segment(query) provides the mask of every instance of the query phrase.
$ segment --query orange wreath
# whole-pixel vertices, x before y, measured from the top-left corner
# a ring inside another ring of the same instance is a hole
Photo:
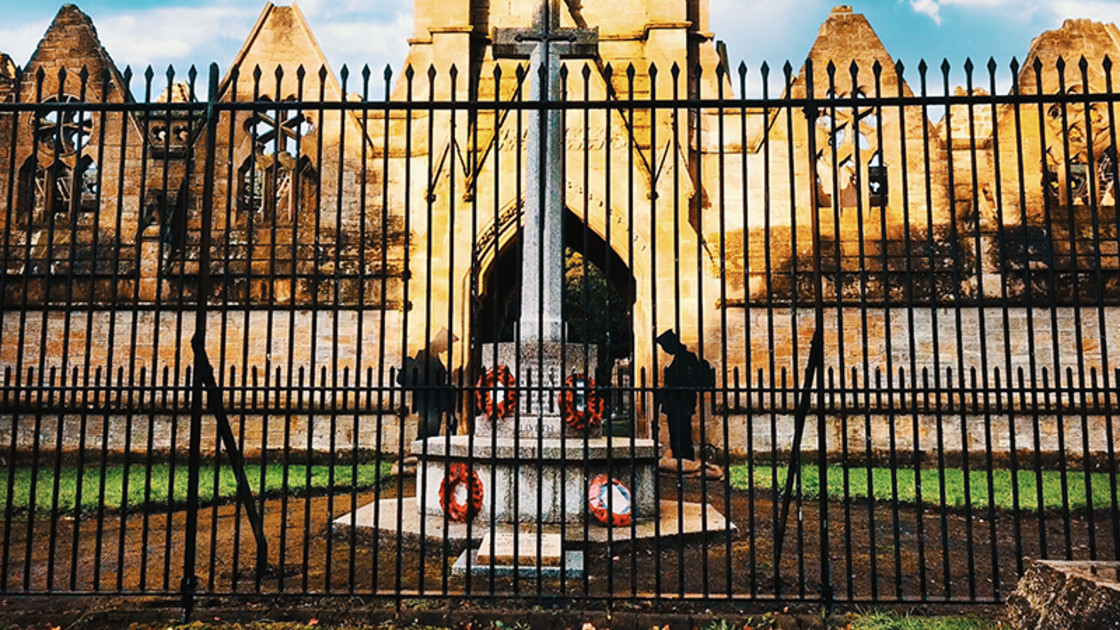
[[[464,523],[472,519],[481,511],[483,499],[483,491],[480,479],[476,472],[463,463],[458,462],[451,465],[440,485],[439,492],[440,506],[451,522]],[[460,488],[465,488],[467,501],[463,501],[458,494]]]
[[[514,412],[518,403],[517,381],[507,367],[503,365],[496,368],[487,370],[479,379],[476,392],[476,402],[478,407],[487,418],[494,419],[509,418]]]
[[[570,426],[576,429],[583,429],[600,423],[603,419],[604,401],[595,388],[594,379],[588,378],[580,373],[574,373],[566,379],[559,397],[559,405],[562,418]]]

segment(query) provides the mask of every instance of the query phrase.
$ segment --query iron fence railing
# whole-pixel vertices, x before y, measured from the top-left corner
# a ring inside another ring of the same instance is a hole
[[[534,78],[517,62],[382,75],[283,68],[184,77],[103,73],[27,70],[0,109],[0,438],[3,448],[0,592],[8,594],[180,594],[189,610],[197,594],[297,594],[611,600],[793,600],[831,602],[999,602],[1010,593],[1030,558],[1115,559],[1120,548],[1114,407],[1120,406],[1120,215],[1116,214],[1117,98],[1111,61],[1055,65],[964,67],[965,89],[951,92],[951,67],[824,66],[692,71],[570,63],[560,71],[561,100],[532,103],[523,88]],[[525,191],[543,178],[527,171],[531,113],[553,111],[562,145],[563,234],[564,264],[565,343],[546,347],[518,325]]]

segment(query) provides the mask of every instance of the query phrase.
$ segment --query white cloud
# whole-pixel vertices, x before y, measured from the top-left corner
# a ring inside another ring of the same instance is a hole
[[[808,0],[801,2],[775,2],[771,0],[711,0],[710,5],[711,22],[709,27],[718,39],[727,42],[733,65],[740,59],[756,64],[764,59],[777,67],[788,58],[796,60],[807,53],[821,23],[827,18],[830,8],[837,0]]]
[[[8,28],[0,28],[0,50],[10,55],[17,64],[22,65],[30,58],[51,21],[47,20],[26,23],[21,25]]]
[[[263,0],[207,0],[201,4],[182,1],[180,6],[93,12],[91,16],[103,44],[120,68],[130,64],[136,71],[152,64],[159,74],[170,64],[182,74],[191,63],[202,67],[212,62],[225,66],[230,62],[248,35],[263,7]],[[346,62],[353,68],[364,64],[400,66],[405,57],[412,25],[412,0],[382,0],[373,4],[367,0],[303,0],[299,5],[330,62],[336,69]],[[49,25],[55,10],[44,7],[46,17],[18,24],[0,24],[0,51],[9,53],[19,65],[29,59]]]
[[[939,24],[941,23],[941,9],[948,6],[958,7],[966,10],[977,9],[1001,9],[1000,16],[1018,22],[1028,21],[1041,14],[1046,15],[1053,19],[1063,20],[1067,18],[1085,18],[1108,22],[1120,22],[1120,1],[1116,0],[909,0],[909,4],[914,11],[929,17]]]
[[[1103,22],[1120,23],[1120,2],[1113,0],[1056,0],[1049,3],[1049,8],[1054,17],[1061,19],[1068,18],[1087,18]]]
[[[1043,4],[1038,0],[940,0],[940,4],[945,5],[953,5],[971,7],[992,7],[1004,5],[1015,4],[1021,8],[1025,8],[1029,9],[1034,5]]]
[[[361,66],[368,63],[378,72],[385,63],[389,63],[395,68],[403,64],[408,48],[407,41],[412,31],[412,21],[411,14],[398,14],[390,21],[368,21],[345,20],[329,21],[313,26],[313,30],[328,59],[336,70],[344,64],[348,64],[352,72],[360,71]]]
[[[941,25],[940,6],[935,0],[910,0],[910,4],[915,12],[929,16],[936,24]]]
[[[239,40],[247,35],[257,14],[251,9],[236,6],[223,5],[219,6],[156,8],[94,18],[103,44],[119,65],[130,64],[137,67],[190,59],[203,63],[210,60],[198,59],[200,53],[219,48],[225,43]]]
[[[352,17],[359,15],[366,17],[371,15],[384,16],[393,16],[401,14],[411,15],[413,0],[382,0],[373,4],[368,0],[300,0],[298,4],[302,12],[310,19],[314,18],[333,19]]]

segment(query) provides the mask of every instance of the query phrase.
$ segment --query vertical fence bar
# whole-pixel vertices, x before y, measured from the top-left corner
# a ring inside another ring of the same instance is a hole
[[[1080,303],[1080,283],[1079,262],[1074,221],[1076,191],[1073,186],[1073,155],[1069,133],[1061,133],[1060,140],[1061,176],[1065,177],[1065,184],[1058,193],[1057,206],[1051,209],[1051,219],[1056,215],[1066,214],[1066,225],[1062,226],[1068,231],[1068,252],[1064,258],[1065,265],[1055,261],[1055,267],[1065,266],[1072,283],[1072,295],[1063,304],[1073,320],[1075,353],[1073,362],[1079,369],[1083,364],[1083,345]],[[1063,410],[1058,419],[1058,452],[1065,454],[1066,411],[1061,402],[1062,396],[1061,375],[1065,372],[1069,414],[1075,416],[1077,405],[1075,399],[1072,367],[1061,360],[1062,334],[1065,330],[1060,311],[1055,309],[1052,334],[1052,342],[1055,348],[1055,385],[1058,407]],[[1071,561],[1074,557],[1072,513],[1069,507],[1070,480],[1067,459],[1062,457],[1059,462],[1062,495],[1066,559]],[[1058,99],[1059,115],[1063,131],[1069,128],[1069,103],[1067,99],[1066,63],[1060,56],[1054,65],[1058,73]],[[1051,288],[1051,299],[1057,302],[1058,283]],[[1057,235],[1054,224],[1048,221],[1047,223],[1056,241]],[[1046,112],[1053,118],[1053,106]],[[1060,283],[1065,289],[1065,282]]]
[[[194,606],[194,596],[199,583],[195,572],[197,546],[203,405],[202,398],[204,388],[202,374],[209,366],[197,349],[204,349],[206,344],[207,318],[207,306],[210,293],[210,244],[214,185],[215,151],[217,135],[217,104],[219,84],[218,65],[213,63],[210,67],[205,132],[206,154],[203,175],[203,193],[201,201],[197,297],[193,345],[196,349],[191,394],[191,414],[188,479],[187,484],[187,509],[184,536],[182,579],[180,584],[184,620],[189,619]]]
[[[989,106],[992,124],[993,183],[995,200],[995,239],[999,259],[997,269],[1002,281],[1000,285],[1000,301],[1003,335],[1003,346],[1004,360],[1002,366],[1007,388],[1006,397],[1001,386],[1000,366],[994,367],[994,382],[997,412],[1004,411],[1008,424],[1008,460],[1012,497],[1011,513],[1016,576],[1022,575],[1023,567],[1022,527],[1020,509],[1017,409],[1013,399],[1014,360],[1012,350],[1011,304],[1009,290],[1012,277],[1007,245],[1010,241],[1005,220],[1002,149],[1000,128],[1009,108],[997,105],[995,101],[998,64],[992,57],[988,64],[988,87],[992,100]],[[995,500],[994,493],[990,491],[989,496],[994,511]],[[992,538],[994,547],[997,543],[994,528]],[[997,581],[995,586],[998,597],[1000,585]],[[997,527],[994,517],[992,527]]]
[[[809,131],[807,135],[809,154],[809,171],[810,203],[813,259],[812,264],[815,326],[818,352],[822,353],[816,372],[816,393],[818,484],[819,565],[822,601],[826,609],[831,609],[833,597],[830,533],[828,470],[827,420],[824,363],[824,310],[823,277],[819,203],[814,203],[817,177],[816,144],[815,128],[818,112],[813,89],[814,79],[812,62],[807,60],[805,68],[806,88],[808,99],[807,111]],[[806,391],[811,387],[807,377],[802,384]],[[836,305],[840,310],[839,287],[837,287]],[[841,341],[838,347],[842,357],[843,346]],[[838,341],[843,331],[837,331]]]
[[[47,305],[44,300],[40,320],[39,351],[36,366],[29,366],[27,381],[29,387],[36,388],[39,407],[35,414],[27,523],[26,527],[23,581],[23,591],[30,590],[32,553],[34,537],[41,440],[42,418],[42,406],[45,389],[43,379],[45,356],[44,348],[49,322]],[[33,233],[38,208],[33,205],[27,214],[27,223],[24,283],[22,299],[25,312],[31,310],[28,303],[29,289],[36,265],[33,256]],[[44,212],[50,214],[47,218],[53,227],[54,210],[50,205],[54,202],[53,181],[48,185],[44,185]],[[36,101],[42,101],[46,73],[41,66],[36,72],[35,83]],[[42,124],[43,111],[38,111],[34,122],[37,127]],[[40,148],[37,142],[33,144],[32,159],[37,159]],[[58,147],[57,142],[51,151],[53,160],[57,161]],[[48,244],[53,244],[53,229],[47,229]],[[65,74],[63,69],[59,74],[60,92]],[[22,352],[17,359],[17,372],[21,366]],[[32,367],[37,367],[38,382],[33,378],[37,375]],[[21,321],[21,331],[25,330],[25,322]],[[21,345],[26,341],[25,337],[20,339]],[[44,176],[44,180],[50,182],[50,178]],[[48,259],[51,253],[48,246]]]
[[[1120,152],[1118,148],[1116,126],[1116,108],[1109,104],[1107,122],[1109,132],[1108,141],[1113,154],[1113,158],[1110,173],[1112,183],[1114,226],[1117,233],[1112,240],[1112,244],[1120,249],[1120,217],[1115,200],[1120,193],[1116,183],[1120,181]],[[1115,368],[1102,364],[1101,374],[1105,405],[1104,416],[1108,470],[1117,471],[1113,426],[1113,396],[1109,377]],[[1120,559],[1120,505],[1117,494],[1117,475],[1112,473],[1109,477],[1109,487],[1113,558]],[[1107,94],[1113,94],[1112,76],[1113,62],[1107,55],[1102,63]],[[1109,358],[1102,341],[1102,357]],[[1120,267],[1120,255],[1115,263]],[[1106,337],[1102,331],[1102,340]],[[1113,379],[1112,383],[1119,382]]]
[[[6,365],[4,372],[4,393],[2,404],[11,410],[10,446],[6,476],[2,542],[0,552],[0,592],[8,592],[13,514],[14,489],[16,482],[17,455],[19,451],[20,414],[19,410],[22,393],[19,384],[21,379],[17,356],[17,366],[14,371],[14,381],[12,365]],[[8,277],[18,256],[18,242],[13,244],[12,237],[19,224],[15,204],[17,184],[15,158],[17,146],[17,134],[13,133],[5,150],[10,157],[6,169],[7,189],[4,193],[6,205],[4,211],[6,229],[3,236],[2,265],[0,269],[0,297],[6,307],[9,303],[8,292],[10,288]],[[17,68],[13,81],[15,87],[12,101],[15,106],[20,105],[23,89],[24,71]],[[6,332],[10,314],[6,312],[0,315],[0,340],[10,340],[14,336]],[[15,336],[16,344],[22,341],[26,308],[20,308],[18,318],[19,326]],[[12,129],[19,128],[20,110],[16,109],[10,115]],[[28,261],[24,258],[25,267]]]
[[[1107,372],[1109,365],[1107,331],[1104,306],[1104,286],[1102,269],[1105,263],[1100,226],[1100,196],[1101,169],[1106,169],[1107,153],[1103,152],[1098,160],[1095,139],[1100,130],[1095,128],[1094,111],[1097,105],[1092,102],[1088,60],[1083,55],[1077,63],[1083,92],[1083,120],[1084,128],[1088,154],[1087,178],[1091,227],[1090,243],[1086,257],[1092,269],[1092,287],[1091,300],[1096,303],[1096,336],[1099,341],[1101,367]],[[1081,391],[1080,405],[1082,409],[1081,419],[1084,483],[1090,560],[1097,560],[1097,524],[1092,477],[1092,471],[1095,466],[1094,457],[1090,449],[1090,408],[1095,413],[1100,413],[1094,385],[1093,392],[1094,404],[1090,407],[1086,387],[1088,369],[1083,354],[1086,345],[1079,336],[1078,343],[1078,385]],[[1074,258],[1077,262],[1080,258],[1075,245]],[[1077,297],[1079,302],[1082,298],[1080,291]],[[1094,380],[1096,366],[1092,366]]]
[[[124,433],[122,485],[117,560],[118,573],[116,590],[123,591],[128,533],[129,497],[131,486],[134,418],[137,408],[134,403],[136,392],[136,369],[135,344],[130,344],[127,360],[127,381],[123,376],[117,380],[122,388],[117,403],[123,410],[125,424]],[[105,298],[109,303],[107,322],[109,329],[106,352],[113,357],[117,334],[120,299],[119,283],[122,247],[114,247],[110,258],[112,267],[110,274],[111,282]],[[121,235],[123,222],[121,209],[125,202],[125,173],[129,133],[130,113],[120,112],[120,131],[117,185],[115,193],[116,217],[114,223],[114,234]],[[97,263],[91,266],[89,305],[91,319],[87,322],[84,372],[88,373],[93,347],[93,315],[98,299],[98,278]],[[73,548],[71,560],[71,591],[76,583],[78,550],[80,537],[79,528],[82,515],[81,510],[76,510],[74,517]],[[79,460],[77,471],[76,503],[81,502],[84,467]],[[99,170],[97,190],[97,213],[100,214],[103,195],[104,172]],[[122,76],[122,89],[130,90],[132,71],[127,66]],[[133,247],[139,261],[140,243],[138,228]],[[109,84],[111,75],[107,69],[102,76],[102,86]],[[83,416],[79,440],[85,440],[86,427]],[[107,113],[102,112],[102,125],[106,125]],[[127,402],[121,402],[125,388],[127,391]],[[93,249],[96,255],[100,248],[96,245]],[[94,242],[101,240],[99,231]],[[137,315],[135,311],[131,315],[134,320]],[[94,222],[100,224],[100,217]]]

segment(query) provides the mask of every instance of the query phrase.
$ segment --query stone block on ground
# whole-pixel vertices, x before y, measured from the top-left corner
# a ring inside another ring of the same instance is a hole
[[[479,564],[527,565],[538,563],[543,566],[561,566],[562,546],[561,535],[557,533],[515,533],[511,531],[497,531],[485,534],[479,547],[477,558]]]
[[[1120,562],[1064,561],[1039,560],[1033,563],[1020,580],[1016,590],[1007,600],[1008,615],[1013,628],[1020,630],[1105,630],[1120,629]]]

